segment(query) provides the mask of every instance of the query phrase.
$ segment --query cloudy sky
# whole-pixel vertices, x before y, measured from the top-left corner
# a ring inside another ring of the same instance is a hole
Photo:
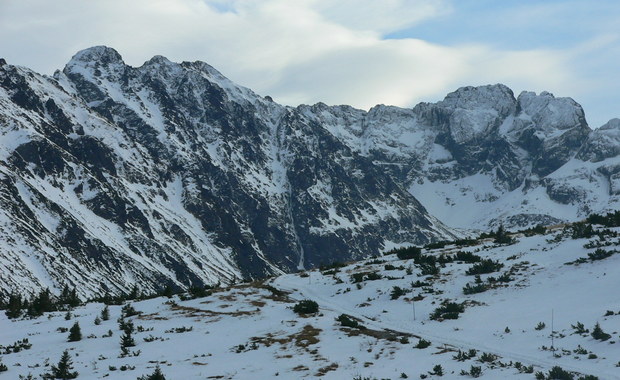
[[[329,104],[349,104],[365,109],[380,103],[409,107],[421,101],[436,101],[460,86],[505,83],[518,94],[521,90],[549,91],[558,96],[570,96],[583,105],[590,125],[597,128],[612,117],[620,117],[620,0],[606,0],[258,0],[0,0],[0,55],[10,63],[27,66],[47,75],[62,67],[78,50],[95,45],[106,45],[117,49],[127,64],[138,66],[154,55],[163,55],[174,61],[204,60],[239,84],[249,87],[262,95],[270,95],[278,102],[292,105],[322,101]]]

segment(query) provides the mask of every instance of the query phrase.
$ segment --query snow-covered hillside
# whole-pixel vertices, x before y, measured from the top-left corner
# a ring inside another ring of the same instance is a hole
[[[375,259],[282,276],[267,280],[214,290],[208,297],[182,301],[177,296],[136,302],[132,304],[142,315],[125,318],[134,324],[135,347],[129,347],[129,356],[121,357],[119,323],[122,306],[110,306],[110,320],[94,323],[104,306],[94,303],[74,309],[70,320],[65,320],[65,312],[54,312],[32,320],[11,320],[0,316],[0,358],[7,368],[0,376],[17,379],[18,375],[40,375],[57,363],[63,351],[68,350],[80,379],[133,379],[153,372],[157,364],[168,379],[220,378],[224,379],[309,378],[320,376],[329,379],[366,379],[433,378],[456,379],[478,376],[485,379],[511,378],[534,379],[537,372],[547,374],[556,365],[567,371],[607,380],[620,379],[620,298],[615,290],[620,286],[620,228],[605,229],[597,227],[602,237],[573,238],[571,229],[556,229],[543,235],[515,235],[517,242],[511,245],[497,245],[489,238],[471,246],[453,246],[423,250],[417,264],[411,259],[401,260],[394,254]],[[448,314],[431,315],[447,301],[464,306],[457,319],[448,319]],[[292,308],[305,298],[318,303],[319,313],[304,315],[296,314]],[[475,275],[467,275],[480,267],[475,255],[494,261],[494,272],[481,274],[477,285]],[[67,329],[78,321],[84,338],[77,342],[67,342]],[[7,347],[26,338],[31,348],[9,353]],[[421,271],[431,271],[428,255],[440,262],[438,275],[422,275]],[[591,336],[596,323],[610,337]],[[487,290],[464,295],[466,285]],[[366,328],[341,326],[358,323]]]

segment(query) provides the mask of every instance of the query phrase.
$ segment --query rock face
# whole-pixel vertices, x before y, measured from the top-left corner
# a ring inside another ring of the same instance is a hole
[[[0,230],[0,274],[0,292],[33,291],[46,287],[57,289],[65,284],[77,286],[81,296],[126,292],[136,283],[147,292],[169,285],[183,287],[245,279],[374,255],[393,245],[406,242],[421,243],[455,236],[427,212],[421,204],[381,166],[351,147],[299,109],[281,106],[229,81],[205,62],[174,63],[158,55],[138,68],[127,66],[115,49],[95,47],[77,53],[62,71],[49,78],[24,68],[7,65],[0,66]]]
[[[0,240],[0,294],[15,290],[28,293],[46,287],[77,286],[81,296],[126,292],[136,283],[147,292],[170,285],[182,288],[210,283],[262,277],[267,275],[369,256],[402,243],[419,244],[457,236],[450,227],[467,228],[522,227],[540,223],[551,224],[617,208],[620,191],[620,121],[615,119],[594,132],[587,126],[582,108],[571,99],[524,92],[517,97],[504,85],[460,88],[436,104],[423,103],[409,109],[379,105],[368,111],[322,104],[285,107],[237,85],[203,62],[174,63],[158,55],[137,68],[128,66],[114,49],[96,46],[80,52],[52,78],[1,62],[0,67]]]

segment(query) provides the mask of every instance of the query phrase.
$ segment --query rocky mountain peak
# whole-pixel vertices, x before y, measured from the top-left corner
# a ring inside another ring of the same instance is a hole
[[[98,67],[102,66],[104,67],[112,65],[123,65],[125,64],[120,54],[115,49],[105,46],[95,46],[80,51],[74,55],[66,66],[70,68],[78,66],[85,67]]]
[[[473,87],[463,87],[447,95],[445,99],[435,105],[443,110],[449,116],[448,120],[450,137],[456,144],[465,144],[483,139],[497,130],[505,118],[514,113],[516,109],[516,102],[512,90],[501,84]]]
[[[472,110],[494,110],[501,115],[505,115],[513,112],[516,102],[513,91],[503,84],[493,84],[495,85],[471,86],[462,87],[453,92],[448,94],[438,105],[448,108]]]
[[[573,128],[589,129],[585,119],[585,114],[582,107],[571,98],[565,97],[556,98],[553,94],[545,91],[537,95],[533,92],[527,92],[523,91],[519,96],[517,100],[522,113],[529,116],[534,124],[538,126],[538,130],[543,131],[548,133],[557,130],[565,130]]]
[[[599,128],[593,131],[588,137],[588,139],[578,154],[578,158],[585,161],[600,162],[610,158],[616,157],[620,155],[620,119],[614,118]]]

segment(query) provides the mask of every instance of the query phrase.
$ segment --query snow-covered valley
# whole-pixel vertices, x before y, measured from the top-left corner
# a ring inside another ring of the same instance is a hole
[[[399,259],[395,253],[378,258],[275,277],[262,281],[212,289],[207,297],[183,300],[177,295],[130,303],[140,314],[122,319],[134,323],[132,334],[136,344],[121,358],[120,340],[123,333],[118,327],[123,305],[109,306],[110,319],[99,319],[104,304],[92,303],[72,309],[69,320],[65,311],[52,312],[35,319],[12,320],[0,315],[0,359],[7,369],[0,378],[12,379],[45,373],[58,362],[64,350],[68,350],[80,379],[132,379],[153,373],[157,364],[167,379],[292,379],[322,377],[328,379],[362,379],[437,378],[450,379],[477,377],[489,379],[507,378],[524,379],[540,378],[556,366],[588,379],[620,379],[620,252],[619,228],[596,227],[600,237],[574,238],[571,227],[555,228],[542,235],[513,235],[517,242],[508,246],[494,243],[492,238],[482,239],[475,245],[423,249],[419,259]],[[318,313],[298,314],[292,309],[303,300],[316,301]],[[83,339],[68,343],[69,328],[78,321]],[[435,311],[448,301],[457,306],[456,316]],[[14,352],[8,347],[26,338],[31,347]],[[491,260],[491,273],[473,274],[487,259]],[[591,336],[597,322],[608,338]],[[366,328],[342,326],[357,322]]]

